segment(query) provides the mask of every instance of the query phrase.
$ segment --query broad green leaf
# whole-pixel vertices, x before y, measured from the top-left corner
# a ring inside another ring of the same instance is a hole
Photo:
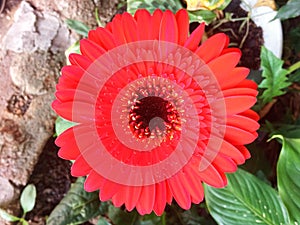
[[[12,215],[1,209],[0,210],[0,217],[1,217],[5,220],[9,222],[15,222],[20,220],[21,219],[17,217]]]
[[[105,218],[101,217],[97,222],[97,225],[110,225],[112,224],[108,222]]]
[[[263,70],[262,77],[264,78],[260,84],[259,87],[265,89],[261,97],[263,99],[263,103],[265,104],[269,102],[275,97],[285,94],[285,91],[281,89],[287,88],[287,87],[292,83],[288,82],[287,74],[288,76],[288,72],[287,70],[282,68],[283,62],[283,61],[275,56],[271,51],[267,49],[263,46],[261,50],[261,66]]]
[[[163,0],[128,0],[127,3],[127,11],[131,14],[133,15],[136,11],[138,9],[144,8],[148,10],[151,13],[156,9],[158,8],[164,11],[168,9],[174,12],[175,13],[176,12],[183,7],[181,4],[180,0],[165,1]]]
[[[36,199],[36,189],[34,185],[32,184],[30,184],[26,186],[22,192],[20,199],[20,203],[23,210],[24,214],[31,211],[34,207]]]
[[[108,203],[104,202],[102,203],[99,201],[98,192],[94,192],[90,193],[85,191],[83,187],[84,181],[83,177],[77,179],[77,180],[71,187],[67,194],[55,208],[51,213],[47,221],[47,225],[68,225],[81,224],[98,215],[107,213],[108,208]]]
[[[240,169],[235,173],[227,175],[228,180],[228,184],[225,188],[219,189],[211,187],[207,185],[205,187],[205,195],[206,201],[209,211],[218,224],[227,225],[251,225],[255,224],[268,225],[285,225],[289,224],[289,219],[287,211],[278,194],[274,189],[253,175]]]
[[[76,20],[68,19],[67,18],[66,22],[69,28],[70,29],[74,30],[77,33],[84,36],[85,37],[89,36],[88,35],[88,33],[90,29],[88,26],[81,22]]]
[[[274,19],[279,19],[283,20],[296,17],[300,15],[300,0],[289,0],[286,5],[283,6],[279,9],[277,14]]]
[[[292,224],[297,224],[293,222],[300,222],[300,138],[296,139],[286,138],[281,135],[275,135],[271,138],[279,138],[282,142],[282,147],[277,165],[277,178],[279,195],[280,195],[289,213]]]
[[[75,126],[76,124],[76,123],[63,119],[62,117],[58,117],[56,120],[55,125],[55,129],[57,136],[58,136],[66,130],[71,127]]]
[[[129,212],[125,212],[125,211],[110,205],[109,208],[107,216],[111,220],[114,225],[130,225],[135,224],[135,223],[138,219],[139,214],[135,211]]]
[[[205,22],[207,24],[211,23],[216,17],[216,15],[213,11],[207,10],[200,10],[196,11],[190,11],[188,12],[189,16],[190,22],[200,22],[198,23]]]

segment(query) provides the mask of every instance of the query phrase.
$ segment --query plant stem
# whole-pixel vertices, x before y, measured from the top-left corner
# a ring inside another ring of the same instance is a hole
[[[300,61],[298,61],[298,62],[290,66],[288,69],[289,74],[290,74],[296,70],[300,68]]]
[[[166,213],[164,212],[161,217],[161,219],[162,225],[166,225]]]

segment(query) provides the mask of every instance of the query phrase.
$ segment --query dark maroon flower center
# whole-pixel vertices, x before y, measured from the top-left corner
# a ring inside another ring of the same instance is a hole
[[[179,115],[172,103],[160,97],[154,96],[149,96],[136,101],[132,106],[129,115],[129,122],[130,128],[132,132],[136,137],[140,139],[159,136],[162,137],[168,134],[171,139],[174,132],[180,130],[180,125],[181,123]]]

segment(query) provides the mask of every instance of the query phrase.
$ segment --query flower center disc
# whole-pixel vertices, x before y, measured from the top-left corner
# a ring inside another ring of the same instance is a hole
[[[149,96],[136,101],[131,107],[129,115],[129,125],[131,130],[135,137],[140,139],[149,138],[164,137],[166,134],[171,140],[173,137],[173,132],[180,130],[181,121],[178,113],[174,106],[168,101],[160,97],[154,96]]]

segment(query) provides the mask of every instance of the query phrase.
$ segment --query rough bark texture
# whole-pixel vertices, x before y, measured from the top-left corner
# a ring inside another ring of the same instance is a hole
[[[1,93],[0,98],[0,185],[1,192],[0,197],[0,208],[14,209],[18,200],[21,188],[26,184],[43,149],[48,139],[53,135],[54,123],[56,116],[50,106],[54,98],[55,86],[57,82],[61,68],[65,62],[65,50],[80,37],[68,29],[64,22],[66,18],[75,19],[83,22],[93,28],[97,26],[94,13],[98,7],[100,20],[104,24],[111,20],[116,11],[117,0],[112,1],[104,0],[100,1],[94,0],[32,0],[24,1],[8,0],[6,10],[0,16],[0,89]],[[0,224],[4,223],[0,217]]]

